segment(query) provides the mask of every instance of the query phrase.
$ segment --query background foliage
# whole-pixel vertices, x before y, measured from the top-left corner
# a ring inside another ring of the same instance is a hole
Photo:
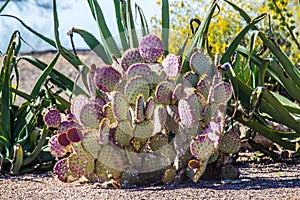
[[[300,10],[298,0],[269,0],[265,1],[259,0],[252,0],[246,1],[238,0],[233,2],[246,11],[248,15],[252,18],[266,12],[270,14],[270,20],[265,20],[259,23],[260,28],[274,38],[277,44],[294,62],[299,63],[300,61],[300,42],[299,35],[300,29],[299,25],[300,19]],[[235,12],[233,8],[222,0],[219,4],[219,12],[213,18],[210,24],[209,31],[207,37],[212,49],[211,48],[212,54],[218,53],[223,54],[226,48],[236,35],[246,24],[238,12]],[[171,28],[176,34],[171,34],[170,39],[172,42],[170,49],[175,52],[181,45],[187,35],[192,35],[192,31],[190,27],[190,19],[195,18],[202,20],[210,5],[204,0],[196,0],[188,1],[175,1],[170,3],[170,8]],[[158,16],[153,16],[151,22],[153,23],[154,31],[159,34],[162,20]],[[162,0],[158,0],[156,3],[160,5]],[[198,27],[196,23],[193,23],[194,27]]]

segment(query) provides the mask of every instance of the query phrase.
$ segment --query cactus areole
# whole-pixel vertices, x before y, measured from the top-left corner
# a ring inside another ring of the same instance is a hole
[[[91,97],[80,95],[71,100],[71,109],[63,116],[56,110],[50,110],[43,116],[46,125],[57,130],[49,143],[49,147],[53,155],[62,159],[54,166],[54,173],[60,181],[67,182],[75,181],[83,176],[91,182],[97,182],[117,187],[130,187],[158,183],[169,183],[181,180],[186,176],[196,182],[205,172],[206,166],[213,162],[218,162],[218,155],[225,155],[238,150],[240,141],[234,134],[228,133],[224,139],[225,108],[232,95],[232,88],[230,84],[222,81],[221,76],[209,57],[201,51],[195,51],[190,60],[190,71],[180,75],[181,61],[176,55],[170,54],[163,58],[161,63],[157,61],[162,55],[164,51],[162,42],[157,36],[149,35],[141,39],[138,48],[126,50],[118,62],[111,65],[97,66],[93,65],[89,75],[94,77],[89,83],[89,88],[94,88],[99,91],[92,90]],[[221,164],[218,170],[223,173],[217,177],[237,178],[234,173],[225,170],[232,168],[227,161],[226,166]]]

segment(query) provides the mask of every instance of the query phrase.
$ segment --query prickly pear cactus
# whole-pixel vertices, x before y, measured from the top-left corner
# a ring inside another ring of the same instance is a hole
[[[190,59],[190,71],[180,75],[181,61],[174,53],[163,58],[161,63],[157,61],[162,55],[164,51],[162,42],[157,36],[149,35],[142,38],[138,48],[128,50],[111,65],[98,66],[92,65],[88,82],[91,93],[91,97],[80,95],[73,99],[71,103],[71,111],[67,111],[64,116],[54,109],[50,109],[44,116],[45,123],[52,129],[56,129],[55,134],[49,141],[49,148],[53,155],[62,158],[54,167],[54,173],[62,182],[71,182],[83,176],[92,182],[102,182],[104,186],[112,185],[118,188],[157,183],[169,183],[180,180],[185,176],[197,182],[205,172],[207,166],[220,161],[219,156],[237,152],[239,147],[238,136],[230,133],[224,135],[226,105],[232,94],[232,88],[230,84],[222,81],[222,77],[208,56],[201,51],[195,51]],[[219,168],[220,174],[216,177],[231,178],[237,174],[227,162],[226,165],[221,164]]]

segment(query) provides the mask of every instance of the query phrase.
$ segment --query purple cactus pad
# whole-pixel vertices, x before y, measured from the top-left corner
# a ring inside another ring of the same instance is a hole
[[[157,36],[153,35],[148,35],[144,37],[143,37],[140,42],[139,45],[139,51],[141,56],[143,57],[145,61],[150,62],[154,62],[158,60],[163,54],[164,50],[164,47],[162,42]]]
[[[135,48],[131,49],[129,49],[124,52],[121,59],[121,66],[125,72],[128,68],[133,64],[138,63],[143,61],[143,59],[140,54],[139,49]]]
[[[61,117],[60,112],[56,109],[50,109],[44,116],[44,120],[45,124],[49,127],[53,127],[56,128],[60,125],[61,121]]]
[[[67,153],[67,149],[58,143],[58,141],[57,136],[59,135],[55,135],[51,137],[48,143],[48,146],[51,154],[56,157],[62,157]]]
[[[170,54],[166,56],[166,57],[162,62],[163,68],[166,73],[168,77],[173,78],[177,77],[180,71],[180,60],[177,56],[173,54]]]
[[[62,146],[64,146],[64,147],[69,145],[70,144],[70,140],[68,140],[67,135],[65,132],[63,133],[58,134],[58,135],[57,139],[59,144]]]
[[[77,142],[81,141],[81,140],[83,137],[82,131],[80,129],[74,128],[69,129],[66,133],[66,135],[69,141],[73,142]]]
[[[94,77],[94,81],[99,90],[103,91],[104,92],[110,92],[114,90],[117,86],[122,76],[117,70],[110,66],[103,66],[101,67],[96,69]]]

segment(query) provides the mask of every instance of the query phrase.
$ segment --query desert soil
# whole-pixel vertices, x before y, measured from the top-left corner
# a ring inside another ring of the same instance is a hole
[[[241,199],[245,200],[252,199],[300,199],[300,160],[286,163],[284,162],[274,162],[266,161],[255,163],[249,161],[237,162],[241,174],[240,179],[234,182],[210,181],[201,181],[194,183],[187,181],[182,184],[178,185],[154,186],[131,189],[116,189],[110,188],[106,189],[100,188],[98,184],[93,184],[76,182],[67,184],[59,181],[53,176],[51,172],[45,173],[36,173],[14,176],[0,174],[0,199],[98,199],[179,199]],[[35,82],[41,73],[41,71],[33,66],[25,62],[20,62],[19,66],[20,74],[20,89],[26,91],[30,91]],[[75,80],[76,74],[76,70],[62,58],[60,58],[55,68],[59,70],[69,77]],[[80,52],[79,57],[89,65],[93,63],[99,65],[102,61],[93,54],[89,52]],[[42,53],[34,53],[33,56],[48,64],[55,56],[53,52],[46,52]]]

